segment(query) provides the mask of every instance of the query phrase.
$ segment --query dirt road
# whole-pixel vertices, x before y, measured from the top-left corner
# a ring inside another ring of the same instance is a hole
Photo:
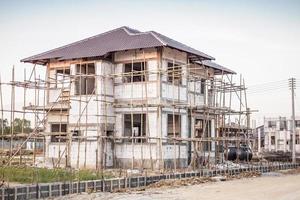
[[[219,199],[226,200],[226,199],[235,200],[300,200],[300,174],[296,175],[268,176],[253,178],[234,180],[222,182],[212,182],[198,185],[184,186],[177,188],[155,188],[140,192],[124,193],[101,193],[77,195],[60,198],[58,199],[89,199],[102,200],[106,199],[113,200],[119,200],[123,199],[130,200],[152,200],[150,199],[183,200],[187,199],[192,200],[200,199],[219,200]]]

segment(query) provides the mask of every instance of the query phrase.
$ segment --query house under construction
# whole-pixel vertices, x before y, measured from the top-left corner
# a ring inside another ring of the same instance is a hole
[[[94,168],[98,169],[109,168],[153,169],[184,168],[188,166],[199,167],[213,162],[217,163],[224,159],[224,152],[229,144],[239,145],[242,141],[247,139],[244,134],[248,132],[250,111],[247,107],[247,103],[244,82],[241,77],[239,84],[234,84],[232,79],[233,71],[213,62],[214,58],[208,55],[154,31],[142,32],[126,27],[121,27],[74,43],[23,59],[22,62],[31,63],[35,65],[43,65],[47,68],[45,79],[36,78],[32,81],[27,80],[20,82],[12,81],[12,87],[33,88],[42,92],[35,92],[36,95],[44,95],[44,103],[30,104],[24,101],[23,112],[33,112],[38,119],[33,132],[27,136],[27,140],[41,134],[45,140],[44,153],[45,161],[54,161],[57,165],[75,168]],[[223,131],[220,135],[220,128],[235,118],[239,128],[244,122],[243,137],[238,134],[231,136],[229,131]],[[232,109],[233,96],[237,97],[239,103],[237,112]],[[17,155],[18,149],[11,152],[11,158]]]

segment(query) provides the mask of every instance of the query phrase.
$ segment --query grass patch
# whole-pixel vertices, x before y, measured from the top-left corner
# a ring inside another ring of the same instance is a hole
[[[74,181],[78,181],[78,177],[80,181],[89,180],[94,180],[104,178],[112,178],[113,176],[109,174],[105,174],[97,173],[93,170],[89,170],[71,171],[73,172],[63,169],[52,169],[42,168],[22,167],[0,167],[0,178],[3,180],[11,182],[24,183],[35,183],[37,182],[42,183],[57,182]]]

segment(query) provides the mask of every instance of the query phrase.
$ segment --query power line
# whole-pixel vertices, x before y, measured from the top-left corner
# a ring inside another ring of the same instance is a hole
[[[258,87],[272,85],[280,83],[287,83],[288,81],[288,79],[283,79],[285,80],[281,80],[269,82],[257,84],[247,86],[249,87],[247,88]]]
[[[274,91],[279,90],[288,89],[288,80],[286,79],[282,80],[281,80],[264,83],[259,84],[251,85],[247,87],[247,94],[253,95],[254,94],[258,94],[274,92]]]
[[[282,87],[267,88],[263,89],[251,90],[247,91],[247,94],[251,94],[262,93],[266,93],[275,91],[279,90],[283,90],[288,91],[288,86],[280,86]]]
[[[264,90],[268,90],[276,88],[286,87],[286,88],[288,87],[288,83],[287,82],[285,83],[277,84],[265,86],[249,87],[246,89],[249,91],[257,91]]]
[[[278,88],[288,88],[288,84],[284,84],[286,85],[279,85],[266,87],[256,88],[247,88],[247,91],[257,91],[266,90],[270,90]]]

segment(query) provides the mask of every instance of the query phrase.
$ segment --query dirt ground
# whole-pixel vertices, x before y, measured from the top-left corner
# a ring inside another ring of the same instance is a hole
[[[207,182],[202,184],[196,185],[182,186],[174,188],[165,187],[157,188],[151,188],[144,191],[135,191],[128,193],[99,193],[75,195],[58,198],[59,200],[66,199],[85,199],[102,200],[106,199],[113,200],[119,200],[123,199],[130,200],[143,200],[158,199],[179,200],[183,200],[187,199],[191,200],[195,199],[204,199],[215,200],[220,199],[224,200],[228,199],[233,200],[269,200],[267,199],[276,200],[300,200],[300,174],[271,173],[268,175],[264,175],[260,177],[252,178],[236,179],[228,181],[214,182]]]

